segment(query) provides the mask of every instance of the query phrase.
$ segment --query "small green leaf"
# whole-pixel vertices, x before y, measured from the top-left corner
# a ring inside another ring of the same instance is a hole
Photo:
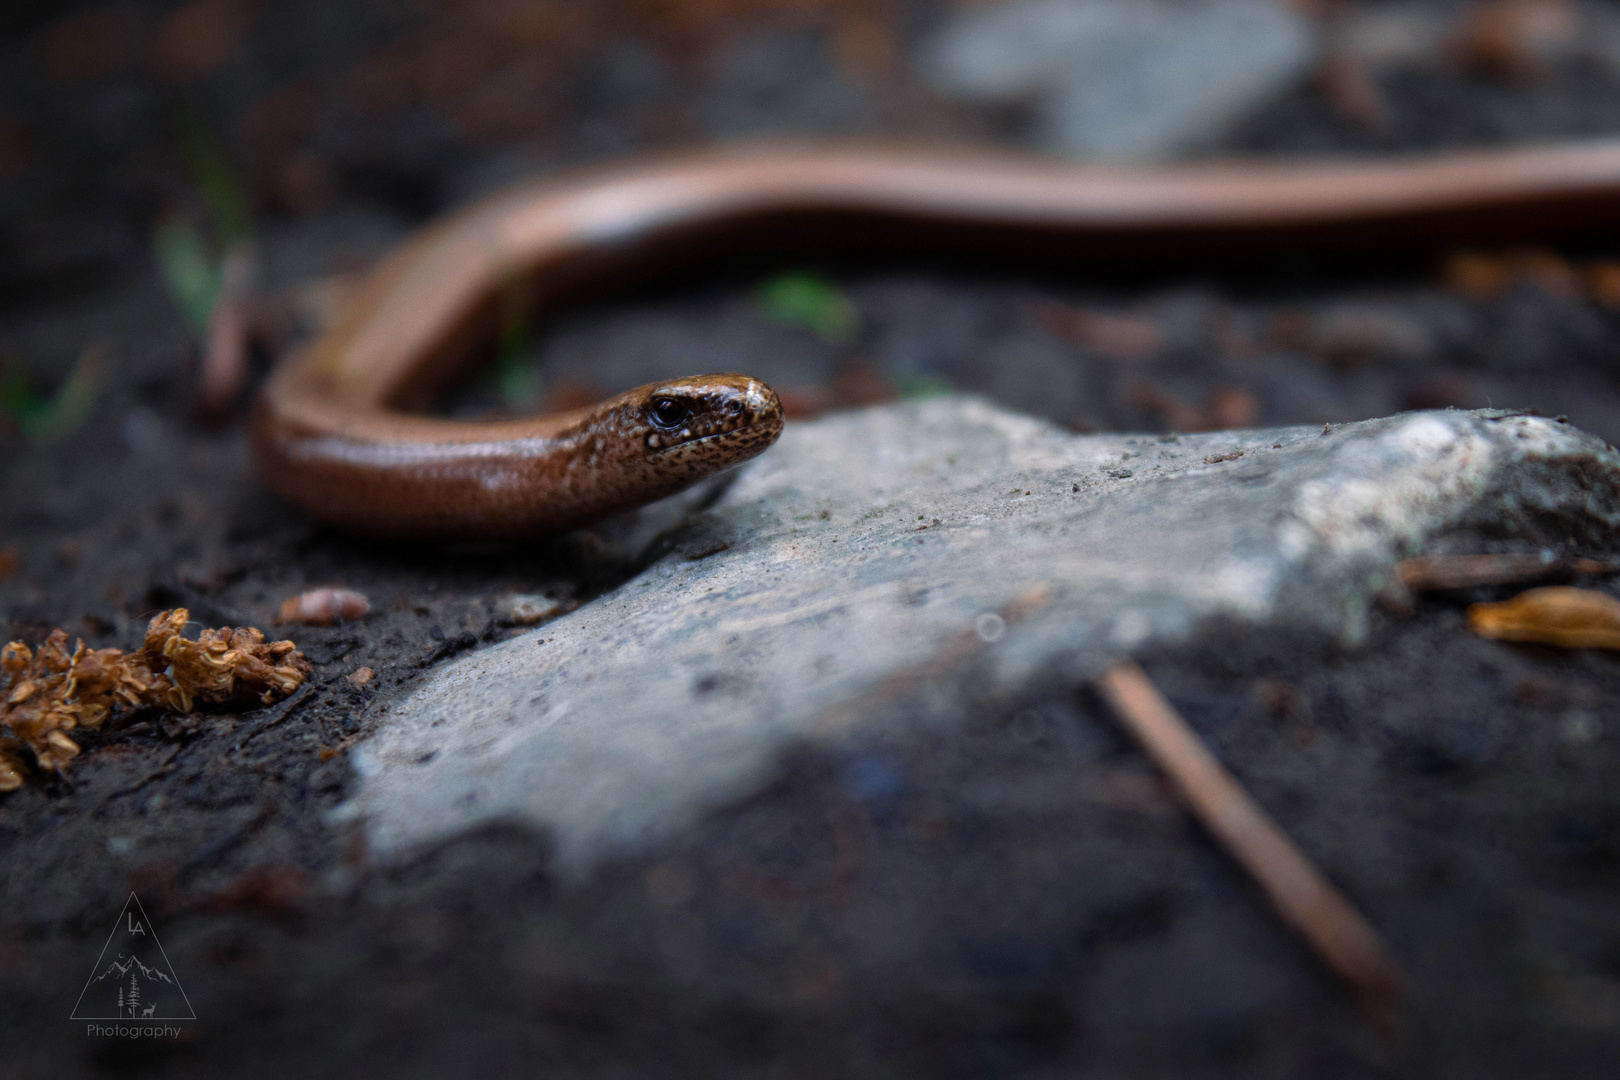
[[[500,396],[506,405],[519,408],[533,404],[538,397],[538,381],[524,349],[503,353],[498,360],[497,374]]]
[[[154,232],[154,251],[166,288],[198,336],[206,335],[210,318],[221,288],[221,275],[216,263],[209,255],[201,235],[189,222],[177,217],[168,217],[160,221]]]
[[[192,119],[181,123],[175,138],[205,208],[214,244],[210,245],[194,223],[174,214],[161,219],[154,230],[154,250],[166,287],[195,332],[204,337],[223,285],[223,260],[214,253],[250,250],[253,233],[250,200],[224,149],[199,121]]]
[[[0,411],[30,439],[49,439],[70,433],[82,424],[94,405],[97,396],[103,350],[98,346],[92,346],[83,352],[68,377],[54,395],[48,398],[36,391],[25,373],[8,361],[0,369]]]
[[[530,359],[531,329],[529,314],[529,282],[520,275],[513,275],[504,283],[500,293],[500,325],[497,346],[496,371],[500,394],[505,405],[518,408],[534,405],[539,396],[540,386]]]
[[[835,285],[813,274],[802,272],[793,272],[780,275],[765,282],[758,291],[757,302],[766,315],[780,322],[807,327],[829,342],[845,343],[852,339],[858,324],[858,314],[854,304]]]
[[[936,397],[951,393],[955,389],[950,379],[942,376],[932,376],[913,375],[909,376],[897,376],[895,379],[901,398],[916,399]]]
[[[4,371],[0,373],[0,411],[17,426],[25,431],[47,407],[45,400],[35,392],[24,373],[8,363]]]

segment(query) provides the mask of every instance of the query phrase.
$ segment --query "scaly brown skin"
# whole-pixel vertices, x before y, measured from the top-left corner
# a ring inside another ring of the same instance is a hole
[[[320,521],[354,532],[394,538],[510,538],[563,533],[680,491],[707,476],[758,455],[775,441],[783,428],[782,406],[768,386],[740,374],[715,374],[651,384],[574,412],[504,424],[464,424],[411,419],[390,431],[387,438],[268,421],[261,403],[255,425],[255,452],[260,474],[273,489]]]
[[[718,256],[793,251],[990,253],[1095,267],[1131,260],[1345,249],[1432,249],[1441,244],[1518,242],[1620,225],[1620,142],[1599,142],[1367,162],[1197,165],[1142,169],[1081,166],[1040,159],[875,147],[772,147],[726,150],[522,188],[479,203],[422,232],[385,260],[335,326],[273,374],[254,411],[254,451],[259,474],[270,487],[320,521],[350,530],[392,537],[512,537],[564,532],[666,495],[764,451],[782,430],[781,407],[768,387],[739,375],[707,376],[644,387],[573,413],[491,424],[457,423],[409,415],[399,410],[424,404],[489,337],[511,296],[541,308]],[[651,414],[660,400],[684,401],[692,418],[665,431]]]

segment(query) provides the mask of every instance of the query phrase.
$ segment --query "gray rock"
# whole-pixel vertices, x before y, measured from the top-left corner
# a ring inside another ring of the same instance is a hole
[[[1042,110],[1041,141],[1046,148],[1072,157],[1125,160],[1163,158],[1214,142],[1230,125],[1291,86],[1308,72],[1315,55],[1314,36],[1304,18],[1271,0],[1224,0],[1167,16],[1152,36],[1139,42],[1135,49],[1118,49],[1099,62],[1065,70]]]
[[[1235,121],[1298,81],[1310,69],[1318,46],[1311,22],[1273,0],[1203,0],[1197,3],[1161,3],[1154,0],[1027,0],[958,16],[924,47],[920,66],[937,87],[964,100],[997,103],[1031,100],[1039,106],[1039,140],[1046,149],[1078,158],[1155,159],[1182,153],[1214,140]]]
[[[1003,104],[1016,103],[1048,90],[1066,70],[1106,61],[1110,50],[1120,47],[1135,48],[1161,27],[1164,16],[1158,4],[1115,0],[1026,0],[958,14],[925,45],[920,58],[923,71],[937,88],[966,100]]]
[[[1350,644],[1365,636],[1369,606],[1397,559],[1420,550],[1429,536],[1478,514],[1556,516],[1609,530],[1620,523],[1620,456],[1596,438],[1549,420],[1498,413],[1422,412],[1339,427],[1220,433],[1174,438],[1075,435],[972,398],[948,397],[797,423],[666,556],[623,587],[539,629],[444,665],[398,702],[354,758],[362,783],[339,817],[363,819],[373,855],[385,859],[483,822],[509,817],[551,829],[561,871],[582,875],[605,856],[650,843],[722,801],[747,794],[791,742],[849,738],[900,722],[950,722],[962,715],[964,695],[1013,697],[1043,680],[1079,681],[1145,644],[1185,639],[1213,616],[1330,632]]]

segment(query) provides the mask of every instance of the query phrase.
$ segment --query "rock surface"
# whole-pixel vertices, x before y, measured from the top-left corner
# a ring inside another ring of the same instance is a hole
[[[1620,526],[1620,456],[1600,440],[1552,420],[1495,412],[1419,412],[1333,428],[1227,432],[1181,437],[1079,436],[969,397],[946,397],[796,423],[665,556],[627,585],[539,629],[445,665],[396,704],[354,758],[362,783],[338,818],[363,818],[373,856],[385,859],[485,822],[516,817],[551,829],[561,871],[583,875],[604,857],[653,841],[708,807],[751,791],[779,752],[798,739],[839,739],[876,725],[954,719],[965,695],[1012,696],[1045,679],[1081,680],[1148,642],[1183,640],[1215,617],[1325,632],[1353,645],[1395,560],[1418,551],[1433,534],[1481,515],[1559,517],[1572,532]]]
[[[1038,137],[1044,148],[1076,158],[1155,159],[1174,155],[1214,141],[1232,123],[1298,81],[1308,70],[1317,50],[1316,35],[1307,19],[1273,0],[1201,0],[1195,3],[1161,3],[1154,0],[1027,0],[958,15],[923,48],[922,67],[937,88],[965,100],[994,103],[1035,102],[1039,116]]]

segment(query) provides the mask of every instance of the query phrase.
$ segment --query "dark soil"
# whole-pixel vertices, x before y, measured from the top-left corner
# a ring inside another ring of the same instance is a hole
[[[941,730],[903,700],[901,736],[787,755],[765,789],[578,886],[553,878],[545,835],[511,827],[462,837],[399,867],[371,866],[357,836],[324,820],[353,784],[346,751],[377,722],[375,705],[439,659],[514,633],[507,597],[540,591],[584,603],[639,569],[611,528],[534,546],[432,549],[362,543],[314,528],[259,488],[248,469],[239,420],[210,429],[192,414],[196,342],[153,267],[150,230],[162,212],[205,216],[174,131],[200,124],[247,178],[268,298],[363,264],[424,219],[512,176],[640,150],[777,130],[1016,142],[1025,119],[944,103],[850,34],[856,16],[874,18],[901,52],[943,16],[932,4],[554,4],[521,50],[479,22],[481,5],[269,4],[215,69],[153,29],[175,5],[131,1],[102,6],[14,3],[0,20],[0,338],[11,418],[21,384],[49,393],[91,343],[106,349],[93,409],[72,431],[29,435],[0,419],[0,553],[3,634],[33,642],[57,625],[97,646],[134,646],[149,615],[178,604],[208,625],[268,625],[283,597],[336,582],[368,595],[374,614],[335,629],[288,628],[317,670],[291,705],[235,713],[126,715],[92,736],[66,778],[35,778],[0,804],[0,1078],[151,1072],[186,1075],[1611,1076],[1620,1049],[1620,659],[1488,642],[1466,632],[1464,604],[1512,590],[1426,598],[1411,615],[1380,615],[1358,654],[1293,635],[1222,626],[1145,666],[1227,765],[1384,935],[1409,977],[1404,1039],[1382,1042],[1239,870],[1190,822],[1084,685],[1051,685],[1013,705],[981,703],[967,727]],[[664,374],[741,367],[780,387],[802,412],[949,388],[977,391],[1083,431],[1337,422],[1440,405],[1531,407],[1620,439],[1620,319],[1579,276],[1612,238],[1589,236],[1579,252],[1504,259],[1501,288],[1463,291],[1443,252],[1399,275],[1310,262],[1262,275],[1024,280],[969,268],[823,268],[860,314],[854,336],[834,343],[766,316],[749,273],[582,310],[546,326],[529,351],[533,397],[615,390]],[[1493,81],[1439,59],[1384,80],[1389,126],[1365,133],[1307,88],[1247,121],[1220,150],[1341,152],[1516,141],[1620,130],[1620,79],[1575,60],[1520,85]],[[146,907],[199,1019],[168,1040],[93,1038],[67,1016],[131,888]],[[1566,539],[1483,524],[1450,547],[1531,550]],[[485,375],[451,398],[457,413],[512,407]],[[1579,553],[1611,556],[1618,544],[1585,537]],[[455,68],[449,40],[477,61]]]

